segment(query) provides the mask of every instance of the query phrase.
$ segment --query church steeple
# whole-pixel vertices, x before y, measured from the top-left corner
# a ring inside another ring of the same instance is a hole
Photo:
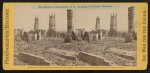
[[[55,30],[55,14],[52,13],[52,15],[49,14],[49,30]]]
[[[34,25],[34,30],[40,29],[39,28],[38,21],[38,17],[36,15]]]
[[[113,14],[115,13],[111,14],[110,25],[109,36],[112,37],[116,37],[117,35],[117,14]]]
[[[95,31],[96,30],[100,30],[100,20],[99,16],[97,16],[96,21]]]
[[[117,28],[117,14],[113,14],[115,13],[111,14],[111,18],[110,25],[110,29],[112,29],[116,30]]]

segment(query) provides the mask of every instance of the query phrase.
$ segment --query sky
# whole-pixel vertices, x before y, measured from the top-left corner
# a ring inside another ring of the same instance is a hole
[[[42,29],[48,30],[49,24],[49,15],[53,14],[51,13],[55,14],[56,27],[56,31],[62,31],[67,30],[67,8],[41,8],[33,8],[31,4],[25,4],[27,5],[20,4],[16,4],[14,9],[15,9],[14,15],[14,19],[15,29],[19,29],[23,28],[26,31],[32,30],[34,27],[34,22],[36,15],[39,19],[39,28]],[[116,8],[84,8],[80,8],[72,9],[73,11],[73,23],[74,29],[78,29],[83,28],[87,31],[90,31],[95,29],[96,21],[96,17],[99,16],[100,18],[100,28],[103,29],[109,30],[110,26],[110,18],[112,13],[117,14],[117,25],[118,31],[127,31],[128,29],[128,7],[130,6],[122,6],[124,7]]]

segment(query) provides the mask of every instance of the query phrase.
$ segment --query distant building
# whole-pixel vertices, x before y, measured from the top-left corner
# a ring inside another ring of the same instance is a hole
[[[110,25],[109,36],[112,37],[116,37],[117,35],[117,14],[112,13],[114,14],[112,15],[111,16]]]
[[[23,29],[14,29],[14,34],[15,40],[22,40],[23,34],[24,30],[23,32]]]
[[[30,41],[33,41],[40,40],[45,37],[45,31],[40,29],[39,30],[39,26],[38,19],[39,21],[38,17],[35,17],[34,30],[30,30],[29,32],[25,32],[23,33],[23,37],[22,37],[24,41],[28,41],[26,42]]]
[[[80,39],[82,39],[85,31],[84,29],[76,29],[76,33],[75,31],[77,37]]]
[[[104,39],[103,38],[103,32],[100,30],[94,31],[96,30],[92,30],[91,32],[90,30],[90,40],[95,41]]]
[[[33,41],[40,40],[44,38],[46,34],[46,31],[44,30],[38,29],[36,30],[31,30],[28,32],[24,32],[23,36],[23,40],[26,41]]]
[[[28,35],[29,39],[28,37],[29,41],[32,41],[41,40],[42,38],[41,30],[36,29],[38,30],[33,30],[29,31]]]
[[[90,41],[94,41],[101,40],[105,37],[106,37],[106,30],[100,29],[100,20],[99,16],[97,16],[96,21],[95,30],[90,31],[89,37]],[[104,37],[104,35],[105,35],[105,36]]]

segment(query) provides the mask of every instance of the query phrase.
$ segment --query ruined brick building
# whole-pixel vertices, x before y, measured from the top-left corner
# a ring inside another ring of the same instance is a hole
[[[105,36],[107,31],[101,28],[100,27],[100,17],[98,16],[97,15],[96,20],[95,30],[90,31],[90,35],[89,33],[90,37],[89,36],[90,41],[102,40],[104,36],[104,34]]]
[[[30,32],[26,32],[24,31],[22,35],[22,40],[29,42],[29,41],[33,41],[40,40],[45,37],[45,31],[41,29],[39,29],[39,21],[38,17],[35,17],[34,24],[34,29],[29,31]]]
[[[22,40],[23,38],[22,39],[23,35],[23,32],[24,34],[23,28],[21,29],[14,29],[14,37],[15,35],[14,39],[18,41]]]
[[[125,42],[132,42],[132,40],[137,40],[137,33],[135,28],[136,24],[136,19],[135,15],[136,17],[135,12],[135,7],[131,6],[132,7],[128,7],[128,33],[125,39]]]
[[[135,8],[132,6],[128,8],[128,32],[131,33],[135,31],[135,23],[136,25],[135,20]]]
[[[28,37],[29,41],[41,40],[45,35],[44,30],[40,29],[39,28],[39,21],[38,17],[35,17],[34,26],[34,30],[30,30],[28,33]]]
[[[136,24],[136,16],[135,18],[136,14],[135,11],[135,7],[132,6],[128,8],[128,25],[129,23],[128,28],[128,32],[132,34],[133,39],[136,40],[137,38],[137,33],[135,28]]]
[[[75,40],[75,35],[73,29],[73,10],[69,9],[67,11],[67,30],[66,34],[64,38],[64,42],[68,43],[72,41],[73,40]]]

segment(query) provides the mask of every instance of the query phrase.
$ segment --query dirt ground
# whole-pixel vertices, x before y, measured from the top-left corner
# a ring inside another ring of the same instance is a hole
[[[85,52],[100,56],[104,57],[105,59],[110,61],[111,62],[115,63],[117,65],[121,66],[136,65],[136,54],[137,49],[136,45],[136,41],[134,41],[131,43],[125,43],[123,38],[104,38],[103,40],[93,41],[92,41],[89,43],[85,41],[74,41],[70,43],[64,43],[64,39],[62,38],[44,38],[44,39],[37,41],[31,41],[27,43],[28,42],[20,41],[15,41],[15,64],[18,65],[25,65],[28,63],[24,63],[18,60],[17,57],[18,53],[21,52],[25,52],[33,54],[39,56],[43,57],[47,60],[51,61],[52,62],[51,65],[72,65],[70,66],[75,65],[88,65],[90,64],[81,61],[77,59],[75,60],[71,60],[65,59],[61,57],[54,54],[46,54],[45,52],[50,49],[52,48],[54,49],[61,50],[69,52],[78,53],[82,51]],[[119,54],[115,54],[112,52],[107,52],[112,48],[117,48],[114,50],[122,50],[126,52],[130,52],[135,53],[130,55],[135,58],[134,60],[131,60],[127,58],[124,58],[120,56],[117,55]]]

